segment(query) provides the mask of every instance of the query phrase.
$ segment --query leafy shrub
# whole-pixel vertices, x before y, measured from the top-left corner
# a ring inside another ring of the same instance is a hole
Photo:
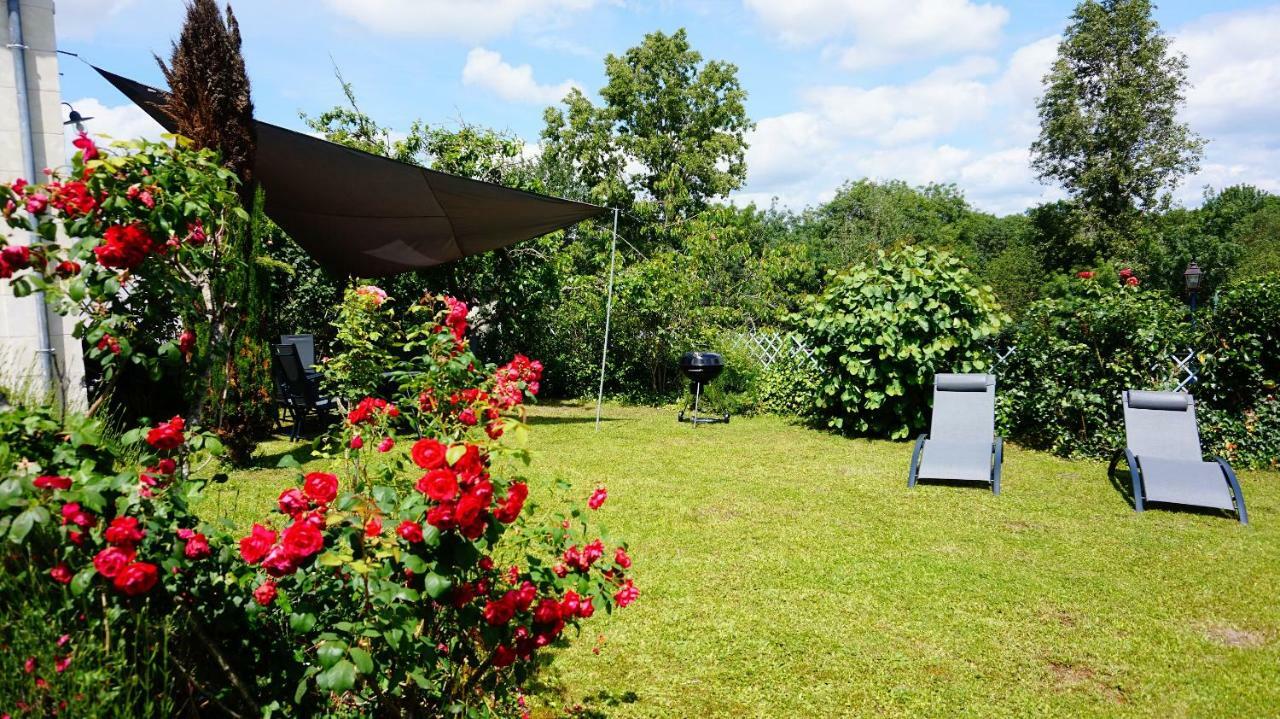
[[[813,417],[817,409],[818,393],[822,384],[817,363],[802,354],[782,356],[763,371],[758,381],[757,400],[762,411],[782,416],[806,419]]]
[[[1166,356],[1192,345],[1185,307],[1165,294],[1120,281],[1114,273],[1081,272],[1081,276],[1057,283],[1052,289],[1055,295],[1031,304],[1009,339],[1017,349],[1000,371],[998,396],[1001,423],[1011,436],[1062,455],[1104,457],[1124,444],[1120,394],[1128,388],[1167,389],[1172,376],[1165,364]]]
[[[757,392],[764,368],[734,333],[721,332],[716,340],[704,345],[722,355],[725,366],[720,376],[703,389],[703,407],[716,412],[727,412],[734,415],[752,415],[758,410]]]
[[[320,363],[324,387],[340,400],[351,401],[366,396],[378,394],[384,383],[383,374],[393,363],[395,347],[392,340],[397,330],[393,310],[387,302],[387,294],[372,284],[346,289],[334,323],[335,333],[332,356]]]
[[[1009,319],[1000,310],[989,287],[979,286],[971,273],[951,254],[926,248],[907,248],[832,277],[822,295],[812,298],[796,320],[825,372],[817,406],[829,427],[858,433],[903,438],[926,425],[932,376],[936,373],[982,371],[990,367],[988,344]]]
[[[1280,273],[1257,279],[1242,281],[1232,285],[1219,295],[1206,314],[1206,342],[1209,355],[1199,391],[1216,406],[1239,413],[1252,408],[1261,397],[1276,394],[1280,386]]]
[[[1226,458],[1235,468],[1261,468],[1280,469],[1280,402],[1273,394],[1258,398],[1254,407],[1239,414],[1201,406],[1197,408],[1201,431],[1203,449],[1212,455]]]

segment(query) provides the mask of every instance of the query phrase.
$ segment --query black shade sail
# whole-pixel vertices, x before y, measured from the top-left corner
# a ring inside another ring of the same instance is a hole
[[[380,277],[441,264],[547,234],[605,212],[606,208],[514,189],[444,173],[356,150],[268,123],[255,121],[257,140],[254,174],[265,190],[266,214],[328,270],[342,276]],[[175,124],[163,109],[168,96],[165,92],[95,67],[108,81],[171,133]]]

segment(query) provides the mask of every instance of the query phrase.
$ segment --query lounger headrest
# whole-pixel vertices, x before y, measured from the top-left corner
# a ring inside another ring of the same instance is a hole
[[[1162,392],[1131,390],[1127,393],[1129,397],[1128,403],[1130,408],[1137,409],[1175,411],[1186,411],[1189,405],[1190,395],[1182,392]]]
[[[935,386],[940,391],[965,392],[985,392],[988,387],[994,384],[994,376],[986,374],[956,374],[942,373],[935,376]]]

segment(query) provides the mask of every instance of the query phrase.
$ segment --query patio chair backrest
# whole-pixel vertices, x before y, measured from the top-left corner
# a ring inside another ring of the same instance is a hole
[[[283,382],[284,391],[292,401],[310,404],[315,401],[315,394],[306,377],[305,371],[300,360],[296,346],[291,344],[272,345],[273,355],[273,364],[276,370],[279,380]]]
[[[1135,455],[1197,461],[1203,460],[1195,413],[1195,404],[1192,395],[1182,392],[1158,392],[1135,390],[1127,390],[1122,397],[1123,403],[1127,446]]]
[[[298,356],[304,368],[312,368],[315,364],[315,348],[314,335],[310,334],[295,334],[291,335],[280,335],[280,343],[293,345],[297,348]]]
[[[935,440],[970,440],[975,439],[989,441],[994,440],[995,376],[988,374],[958,374],[942,373],[935,376],[930,437]]]

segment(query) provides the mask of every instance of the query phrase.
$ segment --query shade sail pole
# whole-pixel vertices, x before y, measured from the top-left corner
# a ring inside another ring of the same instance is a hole
[[[595,427],[596,431],[600,429],[603,394],[610,328],[613,293],[618,221],[619,215],[619,210],[614,208],[613,229],[610,258],[610,268],[608,284],[604,335]]]

